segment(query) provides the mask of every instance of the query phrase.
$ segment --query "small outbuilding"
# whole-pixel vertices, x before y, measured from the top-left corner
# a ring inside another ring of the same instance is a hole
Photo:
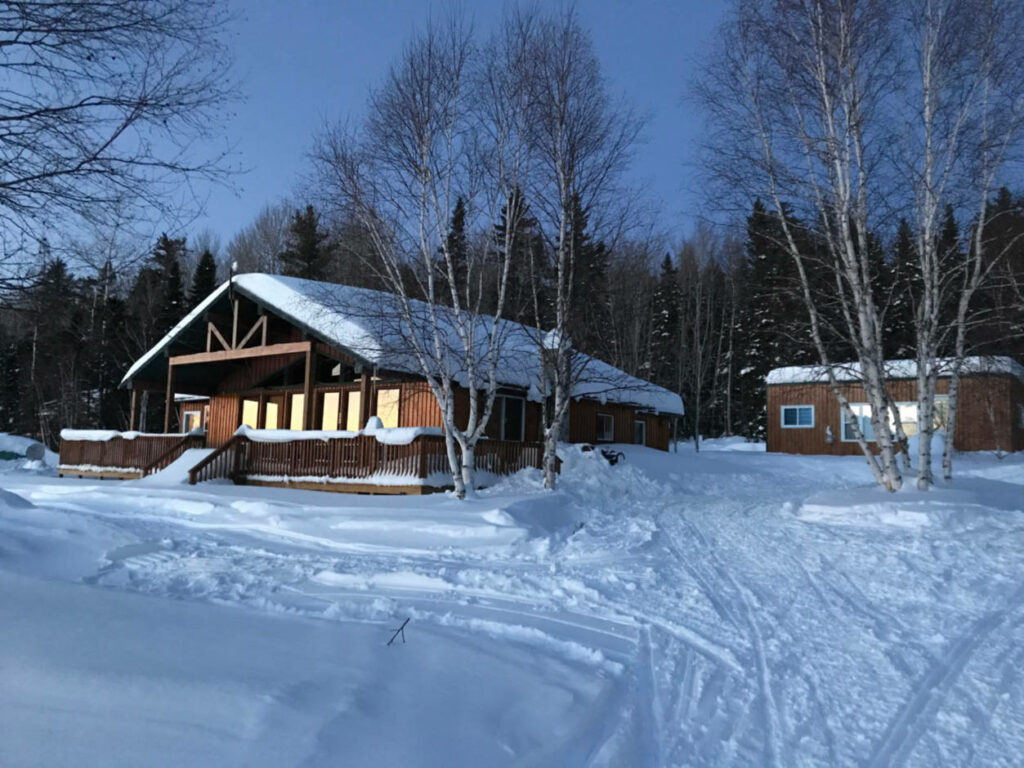
[[[774,369],[767,375],[767,451],[804,454],[856,455],[860,453],[851,425],[844,416],[828,382],[828,370],[820,366],[793,366]],[[993,451],[1008,452],[1024,450],[1024,366],[1009,357],[987,356],[966,358],[961,368],[954,445],[959,451]],[[896,360],[886,362],[888,390],[897,406],[904,431],[909,438],[918,433],[917,368],[914,360]],[[833,365],[833,370],[864,434],[872,441],[871,412],[861,382],[858,363]],[[948,397],[952,360],[939,360],[940,376],[938,380],[934,422],[936,429],[944,429],[948,421]]]

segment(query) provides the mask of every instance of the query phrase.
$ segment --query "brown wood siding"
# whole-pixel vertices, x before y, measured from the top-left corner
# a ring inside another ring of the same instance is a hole
[[[858,443],[841,441],[841,408],[826,382],[769,386],[767,394],[767,451],[804,454],[861,455]],[[1024,384],[1014,377],[988,375],[961,378],[954,445],[959,451],[999,450],[1024,450],[1024,430],[1017,436],[1014,429],[1015,396],[1024,402]],[[814,426],[810,428],[783,428],[781,424],[781,408],[785,405],[814,405]],[[914,402],[917,398],[917,385],[915,379],[888,382],[890,395],[896,402]],[[855,403],[867,402],[861,384],[843,384],[842,391],[849,401]],[[948,395],[949,379],[940,379],[937,383],[937,394]],[[826,427],[831,427],[833,443],[826,442]]]
[[[207,445],[213,449],[219,447],[228,441],[236,430],[240,422],[240,401],[238,396],[233,394],[226,395],[215,395],[211,397],[210,402],[209,420],[207,426]]]
[[[580,442],[593,443],[597,442],[597,414],[610,414],[614,420],[614,442],[632,444],[634,439],[634,421],[643,420],[646,424],[646,446],[668,451],[671,432],[671,418],[665,415],[638,412],[634,406],[618,404],[602,404],[597,401],[583,399],[570,403],[570,442]]]

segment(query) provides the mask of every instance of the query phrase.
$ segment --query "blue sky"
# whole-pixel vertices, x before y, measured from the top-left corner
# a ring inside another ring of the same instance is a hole
[[[209,190],[205,216],[188,228],[193,233],[206,227],[220,235],[224,245],[266,205],[294,192],[306,167],[305,154],[317,129],[327,120],[360,118],[369,89],[380,81],[412,32],[432,13],[444,13],[448,6],[410,0],[294,0],[236,0],[239,17],[233,36],[237,68],[245,100],[234,107],[225,127],[227,141],[236,147],[236,161],[248,170],[235,179],[236,192],[218,188]],[[688,232],[700,202],[687,182],[700,121],[692,106],[683,103],[684,88],[706,38],[713,33],[722,9],[718,0],[642,0],[578,0],[579,16],[591,33],[612,90],[626,93],[638,110],[650,116],[643,143],[637,149],[633,175],[658,205],[660,227],[675,236]],[[463,5],[478,26],[486,31],[501,14],[505,3],[481,0]]]

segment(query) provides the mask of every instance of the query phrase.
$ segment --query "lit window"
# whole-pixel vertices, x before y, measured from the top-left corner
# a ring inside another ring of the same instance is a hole
[[[782,428],[812,428],[814,425],[814,405],[794,405],[792,406],[782,406],[781,412],[782,424]]]
[[[186,411],[184,414],[184,419],[182,427],[182,432],[187,433],[200,428],[201,426],[201,415],[199,411]]]
[[[274,430],[279,428],[279,418],[280,404],[275,400],[268,400],[265,405],[264,428],[270,430]]]
[[[377,396],[377,415],[380,419],[384,428],[394,428],[398,426],[399,420],[399,409],[400,389],[383,389],[378,391]]]
[[[338,430],[340,403],[340,392],[326,392],[323,397],[322,418],[321,428],[326,431]]]
[[[259,401],[257,400],[244,399],[242,402],[242,424],[250,428],[254,429],[258,427]]]
[[[358,431],[364,426],[360,424],[361,398],[361,393],[358,391],[348,391],[346,414],[346,429],[349,431]]]
[[[596,440],[599,442],[610,442],[614,440],[614,419],[612,415],[599,413],[597,416],[597,435]]]
[[[292,394],[291,399],[290,429],[298,431],[303,429],[304,406],[305,406],[304,394]]]

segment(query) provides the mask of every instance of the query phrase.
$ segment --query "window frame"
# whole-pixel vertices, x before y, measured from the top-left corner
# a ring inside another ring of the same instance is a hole
[[[813,429],[816,424],[816,407],[812,404],[789,404],[780,406],[780,425],[782,429]],[[799,409],[810,409],[811,417],[811,424],[799,424]],[[797,423],[788,425],[785,421],[785,414],[787,409],[792,409],[797,410]]]
[[[202,410],[186,410],[182,412],[182,434],[187,434],[192,431],[188,427],[189,417],[193,416],[197,417],[197,426],[192,429],[203,429]]]
[[[845,419],[846,414],[840,407],[840,438],[842,443],[857,443],[856,437],[847,438],[845,428],[847,423]],[[849,404],[852,410],[859,405],[869,409],[868,415],[856,414],[858,419],[866,418],[870,420],[870,404],[865,402],[850,402]],[[866,443],[873,443],[878,442],[872,426],[872,433],[870,437],[865,434],[864,439]],[[863,434],[866,431],[861,428]]]
[[[615,419],[613,414],[598,412],[596,415],[596,429],[595,442],[606,442],[610,443],[615,441]],[[608,420],[610,427],[608,432],[612,436],[608,438],[602,437],[601,423],[603,418]]]
[[[526,417],[526,400],[524,396],[500,394],[496,396],[501,402],[498,435],[500,440],[506,440],[522,442],[525,441]],[[520,421],[520,434],[516,437],[510,437],[505,434],[506,420],[506,405],[509,400],[516,400],[520,405],[521,418]]]
[[[633,436],[634,440],[633,444],[644,446],[646,447],[647,443],[647,423],[646,419],[634,418],[634,434]],[[636,441],[636,429],[638,425],[642,427],[642,440],[639,442]]]

